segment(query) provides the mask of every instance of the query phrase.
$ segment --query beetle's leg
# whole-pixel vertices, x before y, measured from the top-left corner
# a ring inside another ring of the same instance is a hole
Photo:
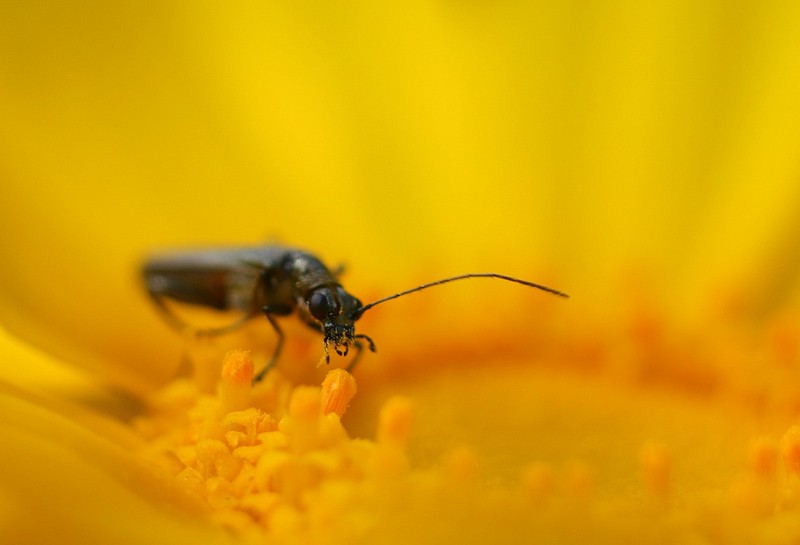
[[[166,298],[159,293],[151,291],[149,293],[156,306],[157,310],[162,314],[166,322],[180,333],[188,337],[200,338],[207,337],[212,337],[232,332],[240,328],[255,315],[252,313],[247,313],[233,323],[219,327],[199,328],[190,325],[177,316],[165,303]]]
[[[366,335],[362,334],[357,334],[359,335],[355,335],[355,339],[364,339],[367,341],[369,348],[371,352],[376,352],[376,347],[372,339]]]
[[[363,347],[362,343],[357,340],[353,340],[353,345],[355,349],[355,355],[346,369],[349,372],[353,372],[352,371],[361,357]],[[358,339],[365,339],[371,352],[376,352],[376,348],[374,343],[371,338],[362,334],[354,336]]]
[[[169,325],[179,332],[184,333],[192,330],[191,327],[172,312],[165,302],[165,297],[159,292],[149,289],[148,293],[154,303],[157,310]]]
[[[330,364],[330,355],[329,351],[328,342],[326,339],[324,342],[323,340],[323,348],[324,358],[327,366]]]
[[[278,339],[276,347],[272,356],[264,368],[253,377],[252,384],[255,384],[261,381],[268,372],[274,367],[278,360],[283,347],[284,335],[277,322],[270,311],[273,310],[269,307],[265,307],[263,310],[266,317],[278,336]]]
[[[352,372],[354,368],[359,360],[361,355],[363,346],[359,341],[353,341],[353,345],[355,349],[355,354],[352,359],[346,368],[346,372]]]

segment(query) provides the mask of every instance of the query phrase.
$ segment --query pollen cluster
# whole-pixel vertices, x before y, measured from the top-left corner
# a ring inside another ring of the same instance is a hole
[[[790,388],[771,405],[761,400],[762,419],[753,418],[751,389],[759,384],[732,380],[744,371],[734,365],[711,367],[721,359],[709,359],[708,369],[721,369],[716,382],[701,381],[698,362],[687,376],[679,352],[651,327],[638,327],[621,337],[642,353],[670,356],[662,372],[653,374],[659,359],[637,356],[650,373],[633,373],[624,365],[630,353],[598,352],[597,376],[571,374],[524,359],[526,365],[444,371],[413,384],[414,400],[377,393],[375,383],[356,396],[356,379],[344,370],[331,370],[319,386],[295,385],[275,369],[253,387],[254,363],[248,351],[228,352],[214,392],[205,392],[189,379],[177,380],[149,400],[148,413],[136,420],[136,429],[146,440],[143,455],[202,507],[204,517],[247,543],[485,543],[502,542],[617,543],[791,543],[800,538],[800,429],[792,412],[798,389]],[[375,429],[356,439],[342,424],[342,417],[354,402],[380,407]],[[794,337],[781,336],[778,355],[795,358]]]
[[[381,413],[375,441],[349,438],[340,421],[357,389],[353,376],[341,369],[330,371],[320,387],[291,385],[275,371],[261,383],[251,387],[254,366],[249,352],[232,350],[226,355],[219,384],[215,395],[200,394],[190,381],[175,382],[151,401],[151,414],[138,420],[136,424],[138,431],[149,439],[146,456],[173,475],[188,493],[205,505],[213,521],[240,534],[283,536],[293,538],[327,532],[346,521],[348,539],[370,530],[370,517],[358,506],[377,492],[373,482],[400,476],[409,470],[405,449],[411,422],[411,405],[406,399],[396,398],[388,400]]]

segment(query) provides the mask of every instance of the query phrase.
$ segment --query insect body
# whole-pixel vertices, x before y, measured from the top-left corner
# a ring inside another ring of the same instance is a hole
[[[296,310],[300,319],[311,328],[322,333],[325,359],[329,363],[329,345],[341,356],[347,355],[351,344],[358,352],[348,368],[354,367],[362,348],[361,340],[365,341],[371,351],[375,352],[375,344],[368,336],[355,333],[355,322],[369,309],[383,302],[437,285],[468,278],[487,277],[511,281],[564,297],[564,293],[542,285],[495,273],[471,273],[442,279],[394,294],[366,305],[343,289],[337,278],[338,274],[330,270],[317,258],[306,251],[274,245],[260,247],[196,251],[170,254],[150,259],[143,267],[144,280],[150,296],[169,323],[178,329],[198,335],[213,335],[232,331],[259,314],[264,314],[278,336],[278,342],[269,363],[254,377],[254,382],[261,380],[277,361],[283,345],[284,335],[274,317],[288,315]],[[178,318],[166,304],[167,299],[218,309],[242,311],[242,318],[225,327],[202,329],[193,328]]]

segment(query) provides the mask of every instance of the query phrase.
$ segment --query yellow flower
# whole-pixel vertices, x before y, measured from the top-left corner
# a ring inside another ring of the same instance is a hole
[[[255,5],[117,6],[6,5],[0,8],[0,249],[0,320],[9,333],[0,338],[0,463],[0,534],[21,543],[310,541],[445,542],[540,541],[720,541],[789,542],[798,538],[798,351],[796,221],[800,72],[799,7],[789,3],[731,5],[727,2],[577,5],[517,2],[453,4],[422,1],[396,6]],[[287,320],[289,345],[276,372],[252,391],[241,384],[252,362],[240,354],[219,374],[227,348],[248,348],[257,364],[272,340],[264,322],[191,353],[207,390],[178,379],[185,345],[157,319],[140,286],[138,270],[145,253],[162,247],[256,244],[267,240],[306,247],[331,264],[347,264],[346,287],[366,301],[439,277],[469,271],[498,271],[552,284],[574,295],[567,302],[503,283],[477,280],[409,296],[370,312],[357,324],[379,344],[354,373],[359,390],[350,401],[314,367],[320,339]],[[244,486],[250,470],[261,489]]]

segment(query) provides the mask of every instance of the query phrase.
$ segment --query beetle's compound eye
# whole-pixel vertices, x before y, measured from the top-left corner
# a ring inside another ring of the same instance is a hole
[[[327,318],[335,316],[339,313],[340,306],[337,300],[333,298],[327,289],[315,291],[308,299],[308,308],[313,317],[318,320],[323,321]]]

